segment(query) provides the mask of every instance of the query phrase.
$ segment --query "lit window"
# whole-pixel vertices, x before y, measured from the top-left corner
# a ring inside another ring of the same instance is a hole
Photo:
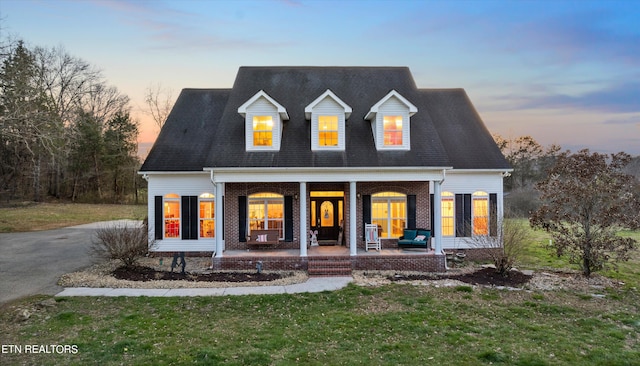
[[[397,146],[402,145],[403,141],[403,128],[402,130],[403,121],[402,116],[384,116],[383,120],[384,140],[384,146]]]
[[[318,134],[319,146],[338,146],[338,116],[319,116],[318,119],[319,128],[318,129]]]
[[[260,193],[249,196],[248,218],[249,224],[249,232],[254,230],[273,229],[277,229],[279,232],[279,238],[284,240],[284,198],[282,195],[271,193]]]
[[[372,223],[377,224],[381,231],[378,237],[385,238],[397,238],[403,235],[403,231],[406,226],[407,219],[406,202],[406,195],[394,192],[382,192],[377,194],[372,195],[371,213],[372,217]]]
[[[449,192],[442,192],[441,199],[441,212],[442,236],[454,236],[454,195]]]
[[[272,146],[273,138],[273,120],[272,116],[253,116],[253,146]]]
[[[164,196],[164,238],[180,238],[180,196],[176,194],[168,194]]]
[[[473,232],[474,235],[488,235],[489,231],[488,223],[489,219],[488,200],[488,194],[485,192],[479,191],[473,193],[472,198]]]
[[[205,193],[199,196],[199,226],[200,238],[213,238],[215,235],[215,208],[214,195],[210,193]]]

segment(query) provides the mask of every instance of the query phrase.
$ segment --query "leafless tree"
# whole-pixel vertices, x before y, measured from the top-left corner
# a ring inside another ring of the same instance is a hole
[[[565,152],[560,155],[556,164],[550,171],[548,177],[537,185],[542,194],[543,205],[531,215],[530,221],[533,226],[550,231],[558,256],[567,255],[571,262],[580,265],[584,276],[589,277],[592,272],[605,268],[607,264],[627,260],[636,243],[635,239],[622,237],[616,234],[622,228],[636,229],[640,227],[640,198],[637,191],[637,179],[623,171],[632,158],[626,153],[607,154],[592,153],[585,149],[573,154]]]
[[[173,101],[172,90],[163,88],[159,83],[148,87],[145,92],[145,102],[154,121],[159,130],[162,128],[171,110]]]

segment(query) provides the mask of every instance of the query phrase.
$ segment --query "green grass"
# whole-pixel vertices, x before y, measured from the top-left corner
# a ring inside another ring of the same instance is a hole
[[[84,204],[60,203],[41,203],[18,207],[6,207],[0,208],[0,232],[19,232],[47,230],[93,222],[120,219],[132,219],[143,220],[147,215],[147,205]]]
[[[640,360],[640,323],[638,293],[625,291],[615,299],[595,299],[567,292],[536,293],[475,289],[471,292],[459,289],[394,284],[375,288],[363,288],[353,285],[339,291],[311,294],[183,298],[62,298],[50,307],[37,306],[42,298],[31,298],[4,308],[0,320],[2,344],[48,344],[77,345],[78,353],[74,355],[38,354],[0,354],[0,364],[32,363],[80,365],[89,364],[114,365],[120,364],[143,365],[203,364],[216,365],[387,365],[448,364],[467,365],[498,364],[521,365],[628,365],[631,360]],[[18,320],[15,316],[17,308],[33,311],[28,320]]]
[[[53,305],[47,304],[49,297],[38,296],[3,305],[0,309],[1,345],[76,345],[77,354],[54,354],[0,353],[0,364],[131,365],[327,365],[412,365],[435,364],[478,365],[631,365],[640,359],[640,294],[636,287],[640,283],[639,258],[637,250],[631,261],[620,265],[620,271],[603,273],[626,283],[624,287],[607,290],[605,298],[593,297],[590,292],[554,291],[542,292],[508,291],[462,286],[447,288],[394,284],[378,287],[360,287],[353,285],[339,291],[310,294],[179,298],[141,298],[81,297],[57,298]],[[534,231],[521,266],[529,268],[568,268],[567,263],[545,247],[549,240],[546,232]],[[113,212],[105,218],[94,216],[99,209],[91,204],[83,220],[92,221],[119,218],[135,218],[137,207],[130,207],[129,216]],[[639,232],[625,232],[620,234],[640,238]],[[62,208],[54,206],[53,211],[62,212]]]

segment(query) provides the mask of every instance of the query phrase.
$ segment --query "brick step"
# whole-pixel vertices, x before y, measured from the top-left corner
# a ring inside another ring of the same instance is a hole
[[[313,259],[308,261],[308,274],[311,276],[352,276],[351,262],[350,260],[328,259]]]
[[[325,260],[321,261],[317,261],[313,260],[315,261],[309,261],[308,264],[309,267],[346,267],[350,268],[351,266],[351,261],[347,260],[340,261],[340,260],[335,261]]]

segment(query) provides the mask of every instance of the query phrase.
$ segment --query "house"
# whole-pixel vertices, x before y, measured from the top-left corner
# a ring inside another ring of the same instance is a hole
[[[311,252],[309,231],[317,231],[317,241],[342,246],[353,268],[440,270],[445,267],[443,250],[468,248],[465,237],[494,233],[503,205],[503,176],[511,169],[463,89],[421,89],[416,86],[409,69],[404,67],[240,67],[232,89],[183,89],[140,171],[148,181],[149,227],[156,251],[214,253],[214,264],[220,268],[250,267],[257,260],[270,260],[249,243],[252,230],[277,230],[278,243],[269,247],[287,254],[271,263],[272,267],[306,268]],[[405,228],[427,228],[432,230],[432,251],[400,251],[395,244]],[[389,249],[391,253],[365,251],[365,223],[377,223],[383,251]]]

